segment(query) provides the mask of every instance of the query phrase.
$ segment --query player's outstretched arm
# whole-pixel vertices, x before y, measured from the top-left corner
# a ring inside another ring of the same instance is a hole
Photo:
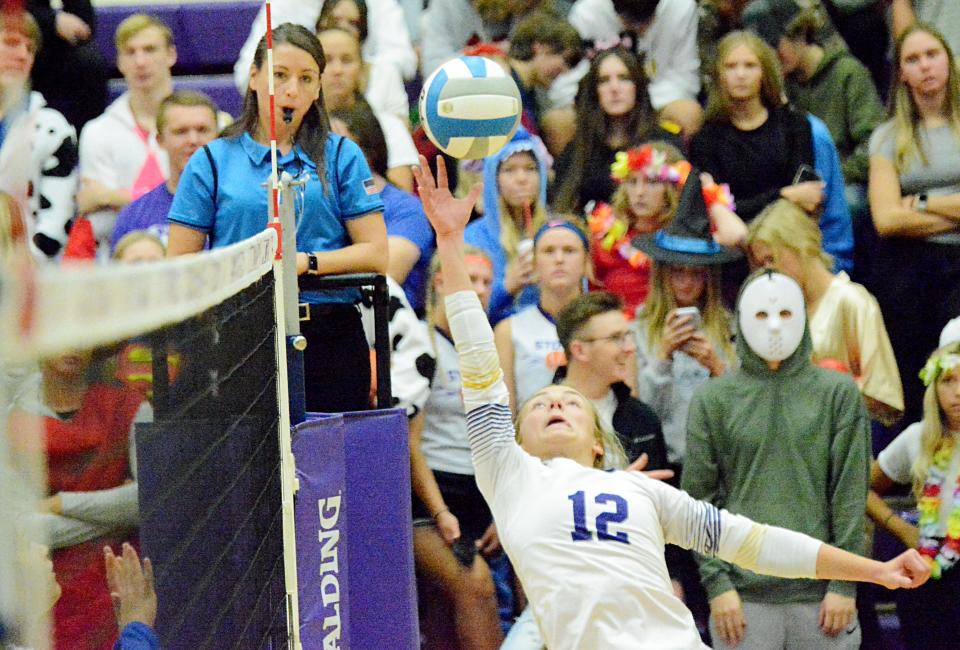
[[[433,178],[425,158],[420,157],[420,169],[414,170],[425,212],[435,232],[446,294],[445,303],[450,329],[458,353],[468,434],[478,485],[489,503],[501,476],[514,475],[523,458],[516,443],[509,403],[509,396],[500,366],[492,330],[478,297],[472,288],[464,257],[464,231],[474,204],[482,191],[481,185],[474,186],[466,199],[455,199],[447,188],[446,171],[442,157],[437,159],[437,180]]]
[[[919,587],[930,577],[929,564],[913,549],[887,562],[879,562],[839,549],[807,535],[780,527],[759,524],[743,516],[719,509],[707,502],[694,499],[684,492],[662,483],[652,483],[661,499],[659,510],[666,541],[695,551],[708,557],[715,557],[761,574],[785,578],[810,578],[878,583],[890,589]]]
[[[817,578],[823,579],[868,582],[875,583],[891,589],[919,587],[927,581],[930,576],[930,566],[915,549],[910,549],[886,562],[881,562],[856,555],[827,544],[822,544],[818,553],[816,567]]]

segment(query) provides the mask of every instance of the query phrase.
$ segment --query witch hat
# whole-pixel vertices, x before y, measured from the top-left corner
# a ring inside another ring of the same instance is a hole
[[[672,220],[662,229],[653,234],[643,235],[634,238],[633,245],[648,255],[657,262],[671,265],[704,266],[721,264],[742,257],[741,251],[721,246],[712,237],[709,216],[698,171],[694,168],[688,175],[682,189],[680,199]]]

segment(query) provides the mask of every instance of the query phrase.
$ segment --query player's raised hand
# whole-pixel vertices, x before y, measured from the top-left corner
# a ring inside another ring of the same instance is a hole
[[[449,190],[444,158],[437,156],[437,179],[434,178],[425,157],[421,155],[419,168],[413,167],[413,175],[416,180],[421,201],[427,217],[439,238],[463,233],[472,211],[482,191],[482,183],[475,184],[464,199],[456,199]]]
[[[909,549],[891,560],[882,563],[882,569],[877,577],[876,582],[890,589],[907,588],[911,589],[921,586],[929,579],[931,571],[928,561],[923,558],[916,549]]]

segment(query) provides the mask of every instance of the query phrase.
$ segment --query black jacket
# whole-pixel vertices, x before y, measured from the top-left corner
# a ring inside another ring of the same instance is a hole
[[[644,453],[648,454],[649,460],[645,470],[668,468],[666,447],[659,419],[651,407],[631,396],[629,387],[621,382],[612,386],[618,404],[613,416],[613,425],[625,450],[628,462],[633,462]]]

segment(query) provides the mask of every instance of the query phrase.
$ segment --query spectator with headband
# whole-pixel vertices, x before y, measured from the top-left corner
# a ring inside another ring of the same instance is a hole
[[[167,154],[158,144],[156,123],[161,103],[173,90],[171,71],[177,57],[171,29],[157,18],[144,14],[135,14],[122,21],[116,31],[117,66],[126,81],[127,90],[111,104],[102,115],[87,123],[80,135],[80,162],[81,186],[77,196],[77,210],[89,220],[96,240],[103,247],[99,254],[105,256],[119,210],[164,182],[170,173]]]
[[[161,102],[156,121],[157,129],[157,143],[166,153],[169,160],[170,172],[167,180],[121,209],[110,238],[111,254],[115,252],[119,242],[126,234],[135,231],[146,230],[156,234],[165,245],[167,240],[168,226],[167,218],[180,177],[192,154],[217,136],[217,106],[205,95],[195,91],[177,90]]]
[[[960,377],[960,342],[954,341],[943,345],[932,353],[921,372],[921,379],[925,387],[923,418],[905,429],[878,456],[871,466],[871,491],[868,502],[868,514],[877,524],[891,533],[908,548],[917,548],[931,567],[933,580],[907,597],[898,597],[897,612],[904,641],[909,648],[952,649],[960,635],[960,569],[955,568],[960,555],[960,495],[956,489],[960,480]],[[883,501],[882,496],[897,485],[910,486],[918,503],[919,522],[915,525],[903,519]]]
[[[907,422],[920,418],[923,389],[916,377],[945,323],[960,312],[960,81],[956,61],[942,35],[931,27],[916,23],[897,39],[894,78],[890,99],[889,120],[875,130],[870,141],[869,203],[880,240],[876,266],[883,279],[874,286],[903,379]]]
[[[60,113],[47,105],[43,95],[29,89],[30,76],[41,41],[39,27],[29,12],[20,10],[0,13],[0,190],[8,192],[18,203],[25,218],[25,237],[34,256],[41,261],[58,259],[67,240],[67,225],[75,210],[74,195],[77,183],[77,143],[75,130]]]
[[[298,25],[284,24],[273,30],[273,62],[276,85],[275,127],[278,147],[278,168],[305,182],[298,218],[296,263],[298,274],[324,275],[358,272],[385,273],[387,264],[387,238],[382,216],[383,204],[373,186],[372,176],[361,149],[349,139],[331,133],[320,85],[326,59],[316,35]],[[211,248],[223,247],[261,233],[268,224],[268,195],[263,186],[271,174],[268,77],[265,36],[256,53],[240,117],[220,137],[192,156],[182,174],[169,215],[170,224],[168,255],[175,256],[200,251],[209,238]],[[356,304],[360,298],[358,290],[302,294],[301,329],[309,341],[304,360],[307,411],[336,412],[365,409],[368,405],[370,381],[369,350]]]
[[[532,240],[538,229],[545,223],[547,214],[546,193],[548,168],[546,149],[541,141],[521,127],[507,144],[495,154],[483,160],[483,217],[471,223],[467,229],[466,242],[488,252],[493,263],[494,277],[489,309],[491,323],[495,325],[519,307],[535,304],[537,300],[534,273]]]
[[[789,276],[766,269],[747,278],[737,302],[737,354],[741,367],[701,386],[691,401],[682,487],[692,496],[767,525],[789,527],[853,553],[865,552],[864,514],[869,470],[870,444],[869,420],[857,387],[849,376],[814,366],[810,360],[812,348],[802,288]],[[794,644],[820,648],[859,648],[861,635],[855,609],[856,584],[842,580],[793,582],[745,571],[717,558],[701,557],[699,570],[710,601],[712,636],[715,648],[788,648]]]
[[[566,362],[557,333],[556,319],[559,313],[583,292],[585,279],[589,271],[589,241],[580,227],[571,221],[554,218],[541,226],[533,238],[533,271],[537,278],[538,302],[522,308],[516,313],[498,323],[494,329],[495,341],[505,382],[510,394],[512,407],[516,410],[538,390],[553,383],[555,373]]]
[[[616,154],[615,161],[610,167],[611,176],[617,184],[610,206],[602,202],[592,209],[588,219],[593,239],[593,264],[597,284],[621,297],[625,304],[626,313],[631,320],[646,300],[650,286],[651,263],[649,257],[633,245],[633,240],[638,236],[651,234],[670,223],[678,207],[680,192],[692,168],[677,149],[668,143],[654,141]],[[728,187],[718,185],[705,176],[703,194],[709,205],[708,212],[716,239],[735,244],[745,235],[745,227],[732,210],[734,206]]]

